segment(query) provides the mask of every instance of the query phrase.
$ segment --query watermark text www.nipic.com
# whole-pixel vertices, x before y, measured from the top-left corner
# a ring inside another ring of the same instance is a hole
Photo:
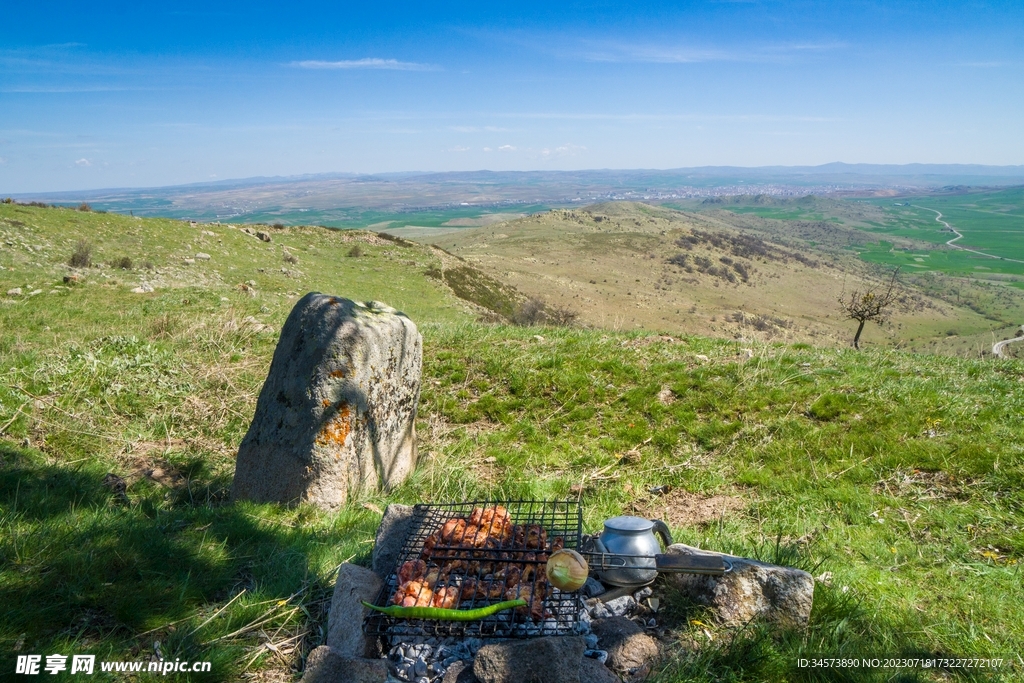
[[[211,662],[193,662],[177,660],[147,661],[101,661],[97,664],[95,655],[75,655],[69,656],[55,654],[46,656],[38,655],[17,655],[15,674],[32,675],[47,674],[54,675],[65,672],[90,675],[96,672],[143,672],[166,675],[170,673],[191,672],[210,672]]]

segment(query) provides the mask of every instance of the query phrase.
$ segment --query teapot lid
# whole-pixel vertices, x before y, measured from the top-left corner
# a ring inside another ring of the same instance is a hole
[[[619,516],[604,521],[605,528],[617,531],[630,532],[639,532],[650,531],[654,526],[653,522],[644,518],[632,516]]]

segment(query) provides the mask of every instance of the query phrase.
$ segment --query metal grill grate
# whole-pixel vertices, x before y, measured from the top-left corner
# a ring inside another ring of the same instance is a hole
[[[363,623],[366,634],[400,640],[404,637],[435,636],[440,637],[520,638],[542,635],[564,635],[578,632],[582,602],[578,593],[563,592],[548,585],[544,574],[546,557],[560,538],[564,548],[579,549],[582,531],[582,511],[577,501],[477,501],[443,504],[419,504],[414,507],[410,534],[403,546],[396,566],[376,599],[375,605],[388,606],[396,592],[403,586],[411,601],[458,595],[457,609],[474,609],[510,599],[522,598],[528,601],[528,607],[500,612],[482,619],[468,622],[424,619],[395,619],[373,611]],[[480,534],[454,532],[447,542],[440,539],[441,530],[453,519],[471,519],[475,509],[493,510],[497,505],[507,510],[512,532],[503,540],[493,538],[482,544]],[[415,562],[423,559],[427,573],[436,572],[432,590],[426,587],[430,581],[417,585],[404,583],[399,576],[407,577]],[[547,539],[543,549],[537,547],[540,543],[536,525],[545,530]],[[529,577],[515,583],[509,576]]]

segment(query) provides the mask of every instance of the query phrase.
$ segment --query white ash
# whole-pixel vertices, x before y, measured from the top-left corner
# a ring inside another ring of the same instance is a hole
[[[439,683],[449,667],[459,660],[471,667],[477,652],[485,641],[479,638],[434,637],[423,635],[401,635],[402,641],[397,643],[388,651],[389,683]],[[630,595],[626,595],[605,603],[591,598],[580,611],[576,632],[583,636],[586,648],[583,656],[607,663],[608,653],[598,647],[598,638],[591,633],[591,620],[624,615],[647,629],[658,628],[652,611],[642,604],[652,593],[651,587],[645,587]],[[534,637],[559,634],[558,621],[553,617],[542,622],[510,625],[510,635]],[[589,589],[597,596],[607,591],[605,587],[595,580]],[[570,608],[571,603],[555,603],[564,608]],[[511,620],[511,616],[499,615],[499,620]],[[583,593],[590,592],[584,587]]]

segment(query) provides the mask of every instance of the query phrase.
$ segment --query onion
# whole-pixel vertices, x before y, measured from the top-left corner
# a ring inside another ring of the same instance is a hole
[[[546,575],[550,583],[557,588],[564,591],[576,591],[584,585],[588,577],[589,567],[587,562],[582,555],[572,549],[562,549],[552,554],[546,564]]]

